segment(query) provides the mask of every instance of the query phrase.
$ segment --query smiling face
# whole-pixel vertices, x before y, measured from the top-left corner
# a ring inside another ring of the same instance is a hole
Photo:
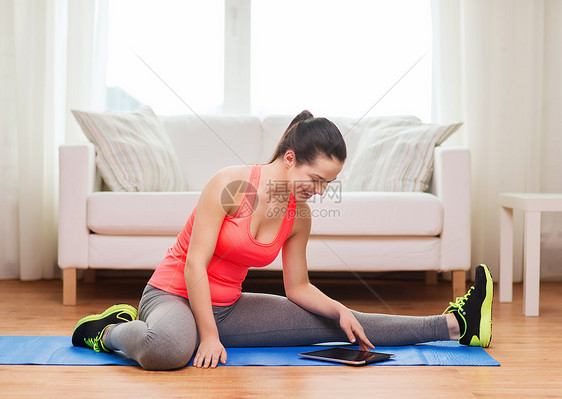
[[[329,158],[323,155],[317,156],[315,160],[312,164],[302,164],[297,166],[294,156],[294,151],[288,150],[284,157],[284,162],[290,165],[287,174],[291,191],[296,200],[300,202],[308,200],[312,196],[316,194],[323,195],[329,182],[335,180],[343,167],[343,163],[334,158]]]

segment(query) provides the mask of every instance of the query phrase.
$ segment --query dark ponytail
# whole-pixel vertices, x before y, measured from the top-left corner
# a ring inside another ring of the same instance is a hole
[[[268,163],[272,163],[277,159],[284,156],[287,150],[293,150],[295,154],[296,165],[307,164],[312,164],[315,160],[317,156],[322,155],[328,158],[334,158],[343,163],[347,155],[345,142],[341,133],[334,123],[325,118],[315,118],[308,110],[304,110],[295,117],[291,122],[281,138],[274,153]]]

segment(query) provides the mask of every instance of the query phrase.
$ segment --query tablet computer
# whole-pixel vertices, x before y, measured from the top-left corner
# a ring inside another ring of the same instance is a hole
[[[396,356],[393,354],[358,350],[356,349],[336,347],[308,352],[299,353],[298,355],[304,358],[340,363],[359,366],[388,360]]]

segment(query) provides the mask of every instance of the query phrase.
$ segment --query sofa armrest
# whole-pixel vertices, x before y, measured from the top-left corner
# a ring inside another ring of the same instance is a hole
[[[471,179],[470,152],[467,148],[451,147],[436,147],[434,151],[434,161],[433,182],[431,190],[442,202],[444,211],[443,226],[441,237],[441,271],[460,270],[469,270],[471,263]]]
[[[87,197],[94,191],[96,184],[95,150],[93,144],[89,143],[75,145],[62,145],[59,149],[59,217],[58,262],[60,268],[88,268],[88,242],[89,230],[87,226]]]

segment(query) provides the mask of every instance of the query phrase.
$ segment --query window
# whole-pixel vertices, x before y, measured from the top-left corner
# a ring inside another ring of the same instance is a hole
[[[315,114],[361,117],[431,46],[430,6],[428,1],[410,0],[389,1],[359,0],[336,1],[316,0],[301,1],[297,0],[261,0],[252,2],[252,110],[259,114],[279,113],[292,115],[309,108]],[[424,119],[430,117],[431,55],[427,54],[385,98],[373,109],[372,114],[413,114]]]
[[[223,100],[224,52],[224,0],[208,0],[204,1],[190,0],[111,0],[109,4],[108,33],[107,94],[107,108],[113,109],[133,110],[138,103],[150,105],[157,114],[189,113],[189,109],[182,102],[178,96],[198,113],[220,112]],[[177,96],[164,84],[162,80],[176,92]]]
[[[431,95],[431,17],[429,0],[349,0],[345,1],[323,0],[261,0],[153,1],[111,0],[110,5],[108,73],[108,106],[117,107],[118,100],[129,109],[137,102],[151,105],[157,113],[190,113],[188,109],[155,74],[159,75],[196,113],[244,112],[262,116],[268,114],[295,114],[304,109],[310,109],[315,115],[361,117],[398,81],[396,85],[371,111],[368,115],[413,114],[429,122]],[[237,30],[250,30],[250,34],[236,35]],[[244,76],[244,71],[250,77],[232,82],[238,76]],[[421,58],[420,62],[401,78]],[[148,68],[135,54],[143,59]],[[228,98],[229,106],[223,104]]]

